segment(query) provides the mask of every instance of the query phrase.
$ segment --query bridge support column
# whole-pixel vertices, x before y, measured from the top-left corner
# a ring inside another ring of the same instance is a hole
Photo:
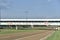
[[[18,26],[16,24],[16,30],[18,30]]]
[[[34,28],[34,26],[35,25],[31,24],[31,28]]]

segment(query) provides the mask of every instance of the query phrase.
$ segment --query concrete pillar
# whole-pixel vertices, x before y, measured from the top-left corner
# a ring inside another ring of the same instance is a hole
[[[33,28],[34,27],[32,23],[31,24],[31,28]]]
[[[31,28],[34,28],[33,24],[32,26],[31,24]]]
[[[18,26],[16,24],[16,30],[18,30]]]

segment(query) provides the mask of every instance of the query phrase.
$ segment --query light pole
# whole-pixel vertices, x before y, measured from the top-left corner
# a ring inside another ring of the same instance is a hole
[[[0,22],[1,20],[1,7],[0,9]]]
[[[1,15],[2,9],[4,9],[6,5],[5,3],[7,2],[4,0],[0,0],[0,22],[1,20]],[[1,21],[0,23],[0,29],[1,27]]]
[[[1,15],[2,9],[6,9],[7,7],[7,1],[5,0],[0,0],[0,21],[1,19]]]
[[[1,14],[2,10],[9,8],[8,5],[8,0],[0,0],[0,22],[1,20]],[[1,22],[0,24],[1,26]]]
[[[28,11],[25,11],[25,14],[26,26],[28,26],[27,22],[28,20],[27,21],[28,17]]]
[[[28,25],[27,22],[29,18],[29,11],[25,11],[26,17],[26,25]],[[31,21],[31,28],[33,28],[33,25]]]
[[[12,1],[6,0],[0,0],[0,15],[2,10],[10,8]],[[0,17],[1,19],[1,14]]]
[[[28,11],[25,11],[26,17],[26,22],[28,18]]]

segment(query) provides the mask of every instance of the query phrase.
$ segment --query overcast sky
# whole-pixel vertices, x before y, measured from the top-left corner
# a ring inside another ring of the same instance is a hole
[[[7,8],[2,8],[1,6],[1,18],[60,18],[60,0],[8,0],[10,1],[7,0],[6,4],[3,5],[7,5],[5,7]]]

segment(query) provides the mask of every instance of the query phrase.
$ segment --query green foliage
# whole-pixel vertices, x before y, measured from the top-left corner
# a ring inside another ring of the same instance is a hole
[[[14,33],[25,32],[34,32],[39,30],[21,30],[9,29],[0,29],[0,34],[9,34]]]

